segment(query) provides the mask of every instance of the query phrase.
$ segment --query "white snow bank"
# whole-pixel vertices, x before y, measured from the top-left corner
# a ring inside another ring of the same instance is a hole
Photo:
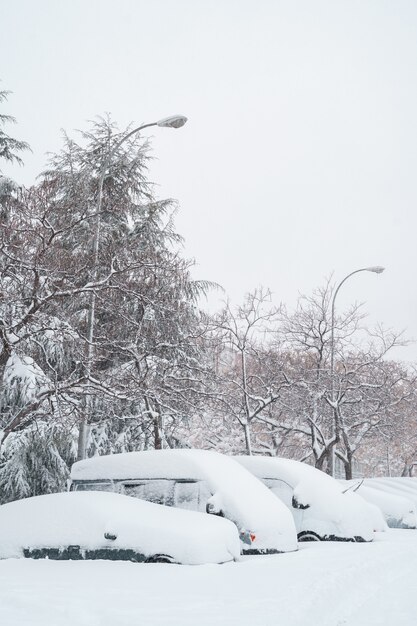
[[[0,558],[23,557],[23,548],[63,548],[76,544],[83,550],[106,548],[131,549],[148,557],[157,554],[168,554],[178,563],[195,564],[225,562],[238,557],[240,547],[236,527],[227,520],[198,513],[170,508],[117,494],[96,492],[73,492],[39,496],[13,502],[0,506]],[[105,532],[117,538],[112,540],[104,538]]]
[[[293,519],[287,508],[275,498],[263,484],[231,458],[212,451],[178,449],[136,452],[98,457],[74,463],[71,474],[72,480],[127,479],[159,479],[163,478],[201,480],[206,482],[212,495],[208,501],[214,512],[222,514],[235,523],[248,542],[241,546],[245,549],[258,550],[272,550],[284,552],[298,549],[296,531]],[[248,539],[252,534],[252,542]]]
[[[275,457],[253,457],[235,457],[242,465],[251,471],[267,485],[286,505],[293,514],[298,533],[314,533],[323,538],[351,539],[356,538],[372,541],[374,531],[386,530],[386,524],[380,512],[354,493],[344,493],[340,484],[330,476],[308,465],[297,461]]]
[[[368,544],[328,542],[301,544],[299,551],[283,555],[246,557],[240,562],[192,567],[171,565],[150,566],[125,562],[95,561],[88,562],[15,559],[0,561],[0,601],[2,626],[211,626],[307,626],[412,626],[416,623],[417,599],[415,588],[417,565],[417,531],[390,530]]]

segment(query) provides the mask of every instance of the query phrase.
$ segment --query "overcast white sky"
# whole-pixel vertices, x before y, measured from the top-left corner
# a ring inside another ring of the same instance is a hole
[[[190,121],[181,130],[152,129],[154,161],[150,177],[158,183],[161,197],[174,197],[181,203],[176,228],[186,239],[185,253],[198,261],[194,276],[220,282],[235,303],[241,300],[244,293],[260,284],[271,287],[276,302],[294,306],[299,293],[309,293],[332,272],[337,282],[354,269],[379,264],[387,268],[383,275],[360,273],[345,284],[338,298],[338,307],[365,300],[370,322],[407,330],[408,336],[417,338],[417,216],[417,2],[402,0],[0,0],[0,50],[2,87],[14,91],[3,110],[19,119],[11,134],[29,142],[34,152],[25,156],[25,168],[7,168],[7,173],[24,184],[30,184],[46,163],[46,152],[61,149],[60,129],[86,128],[86,120],[108,111],[122,127],[130,122],[147,123],[174,113],[185,113]],[[395,353],[400,359],[417,360],[416,344]]]

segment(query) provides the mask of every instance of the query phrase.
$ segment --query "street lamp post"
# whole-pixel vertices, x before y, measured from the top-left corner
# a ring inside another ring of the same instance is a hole
[[[117,142],[109,152],[101,167],[98,185],[98,191],[96,209],[96,220],[94,232],[93,247],[93,269],[92,276],[94,282],[96,280],[98,267],[101,222],[101,211],[104,179],[114,156],[121,145],[131,137],[146,128],[154,126],[169,128],[180,128],[187,122],[187,118],[182,115],[176,115],[161,119],[158,121],[142,125],[134,129]],[[90,294],[90,300],[88,313],[86,339],[87,337],[87,349],[85,375],[87,382],[90,378],[94,353],[94,348],[93,344],[94,334],[96,295],[93,288]],[[77,460],[81,460],[86,457],[87,437],[89,418],[91,414],[91,398],[89,393],[86,398],[86,407],[85,414],[80,424],[78,442]]]
[[[385,268],[380,266],[372,266],[369,267],[358,269],[350,273],[346,276],[343,279],[338,285],[335,291],[332,299],[331,314],[331,328],[330,351],[330,360],[331,394],[332,407],[334,411],[335,399],[334,372],[334,361],[335,345],[334,338],[335,316],[335,301],[338,293],[343,284],[352,276],[360,272],[368,271],[378,274],[382,273]],[[331,467],[331,473],[333,477],[335,474],[335,447],[333,444],[330,457]]]

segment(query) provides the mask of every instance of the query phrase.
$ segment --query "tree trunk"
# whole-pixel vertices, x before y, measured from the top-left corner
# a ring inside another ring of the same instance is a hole
[[[331,476],[334,477],[335,473],[335,451],[334,446],[331,446],[327,451],[326,457],[325,457],[327,462],[326,465],[326,473]]]
[[[405,463],[401,474],[402,477],[411,477],[412,473],[412,465],[410,465],[407,463]]]
[[[161,418],[160,413],[152,408],[149,398],[145,394],[144,398],[146,409],[149,416],[151,417],[153,428],[154,442],[153,440],[154,449],[159,450],[163,448],[161,421],[160,420]]]
[[[87,453],[87,444],[89,427],[87,423],[87,419],[84,415],[82,419],[79,426],[78,446],[77,453],[77,460],[85,460]]]
[[[162,449],[162,435],[160,425],[160,418],[159,414],[154,414],[153,420],[154,430],[154,445],[155,449]]]
[[[351,480],[353,477],[353,454],[349,453],[347,453],[347,459],[344,463],[345,476],[346,480]]]
[[[252,455],[251,441],[250,428],[248,422],[243,425],[245,437],[246,451],[247,455]]]
[[[330,473],[331,461],[330,463],[329,459],[331,456],[331,450],[329,449],[324,449],[320,454],[315,460],[315,468],[316,468],[329,474]],[[324,466],[326,466],[325,470]]]

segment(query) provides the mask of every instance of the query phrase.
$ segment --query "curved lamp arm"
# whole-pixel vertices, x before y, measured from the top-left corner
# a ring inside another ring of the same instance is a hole
[[[335,314],[335,301],[338,293],[343,284],[352,276],[360,272],[366,271],[375,273],[379,274],[383,272],[385,268],[380,266],[372,266],[358,269],[350,273],[346,276],[343,279],[338,285],[336,289],[332,299],[331,320],[331,361],[330,365],[331,383],[331,395],[332,403],[334,400],[334,384],[333,380],[334,374],[334,336]]]

